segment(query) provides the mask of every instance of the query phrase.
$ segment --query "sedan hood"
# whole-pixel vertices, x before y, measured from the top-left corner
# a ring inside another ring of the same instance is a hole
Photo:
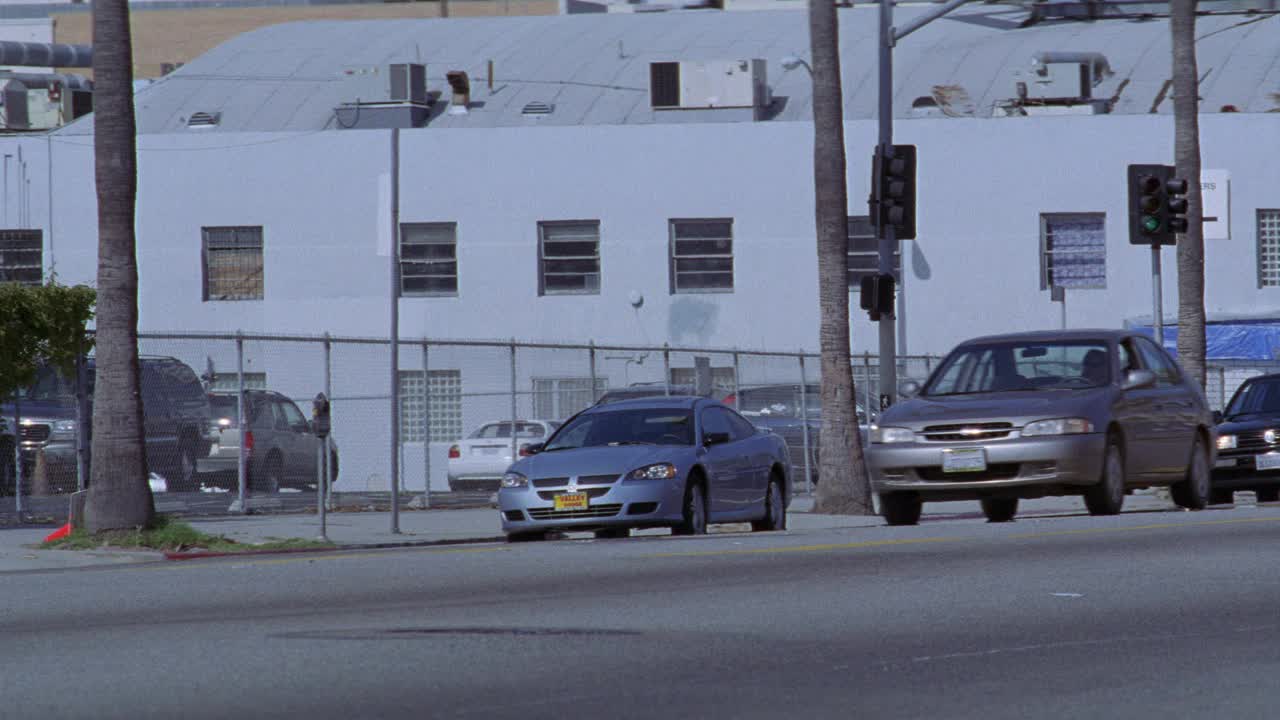
[[[1257,414],[1247,414],[1236,416],[1218,425],[1216,430],[1220,434],[1234,434],[1245,432],[1272,429],[1280,430],[1280,415],[1264,413]]]
[[[666,461],[675,463],[691,454],[692,446],[625,445],[621,446],[599,446],[550,451],[522,459],[511,467],[512,471],[520,473],[530,478],[561,477],[595,475],[619,475],[650,464]]]
[[[918,397],[893,406],[882,414],[878,424],[889,426],[905,426],[917,429],[923,426],[952,422],[1008,421],[1018,426],[1034,420],[1068,417],[1091,417],[1109,388],[1097,388],[1086,390],[1061,390],[1021,391]]]

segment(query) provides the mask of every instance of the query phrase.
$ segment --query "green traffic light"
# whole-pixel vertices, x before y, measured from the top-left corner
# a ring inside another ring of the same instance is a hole
[[[1156,217],[1147,215],[1141,218],[1141,223],[1143,231],[1149,233],[1153,233],[1159,230],[1161,225],[1160,220]]]

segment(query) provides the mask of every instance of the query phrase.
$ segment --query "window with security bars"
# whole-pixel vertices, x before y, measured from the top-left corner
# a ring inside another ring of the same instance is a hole
[[[264,293],[263,227],[234,226],[230,227],[203,227],[204,301],[216,301],[263,300]]]
[[[0,282],[14,282],[27,285],[41,286],[43,279],[42,230],[0,230]]]
[[[539,295],[563,294],[598,294],[600,290],[600,225],[598,220],[539,222]]]
[[[456,296],[458,292],[458,269],[456,249],[456,223],[424,223],[402,224],[400,235],[401,295],[406,297],[415,296]]]
[[[732,219],[672,219],[670,223],[670,281],[672,293],[723,292],[732,292],[734,287],[733,258]]]
[[[877,274],[879,266],[879,247],[875,229],[868,216],[849,216],[848,223],[847,276],[849,290],[860,292],[862,277]],[[893,253],[893,273],[896,279],[901,280],[901,252],[899,243]]]
[[[591,377],[575,377],[573,378],[536,378],[532,379],[534,417],[538,419],[551,420],[563,420],[593,404],[597,398],[605,392],[608,386],[607,378],[596,377],[593,393]]]
[[[429,371],[430,434],[432,442],[452,442],[462,437],[462,390],[460,370],[442,369]],[[400,420],[402,442],[422,442],[424,437],[423,371],[400,371]]]
[[[1101,213],[1047,213],[1041,215],[1041,289],[1060,287],[1066,289],[1104,289],[1106,285],[1106,254],[1105,215]]]
[[[1257,236],[1258,282],[1259,287],[1280,286],[1280,209],[1257,209]]]

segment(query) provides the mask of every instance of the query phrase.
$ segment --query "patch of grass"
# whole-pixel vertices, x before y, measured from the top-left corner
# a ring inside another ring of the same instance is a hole
[[[91,534],[79,528],[63,538],[42,544],[42,548],[75,550],[112,549],[145,550],[173,552],[196,550],[219,552],[242,552],[256,550],[285,550],[335,547],[333,543],[298,538],[280,539],[272,538],[269,542],[258,544],[241,543],[223,536],[201,533],[186,523],[159,515],[153,528],[113,531]]]

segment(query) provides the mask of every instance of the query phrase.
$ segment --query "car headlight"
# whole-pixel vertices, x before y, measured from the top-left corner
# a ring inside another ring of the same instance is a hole
[[[1060,418],[1037,421],[1027,424],[1022,431],[1022,436],[1041,436],[1090,433],[1094,431],[1093,425],[1089,420],[1082,418]]]
[[[870,434],[871,442],[883,444],[913,442],[915,438],[914,432],[906,428],[872,426]]]
[[[670,479],[676,477],[677,473],[677,469],[672,463],[659,463],[639,468],[627,474],[627,478],[634,480],[655,480]]]
[[[1238,445],[1238,439],[1236,435],[1232,434],[1226,434],[1224,435],[1220,435],[1217,439],[1217,448],[1220,450],[1227,450],[1236,449]]]
[[[50,439],[55,440],[73,440],[76,436],[77,423],[73,420],[60,420],[54,422],[51,427],[51,434]]]
[[[501,481],[501,488],[522,488],[528,486],[528,479],[522,474],[515,472],[506,472]]]

